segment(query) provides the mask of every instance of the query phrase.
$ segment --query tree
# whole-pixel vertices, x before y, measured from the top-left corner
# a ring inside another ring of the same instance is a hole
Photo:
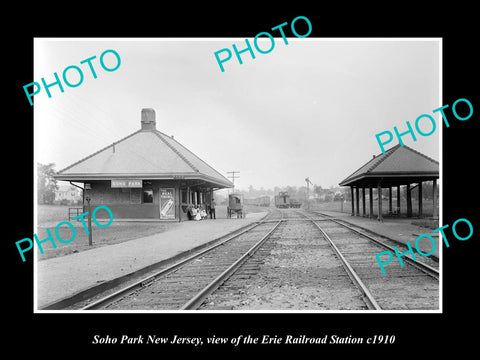
[[[320,185],[316,186],[318,185],[314,185],[314,190],[313,188],[314,195],[315,193],[317,197],[321,197],[320,196],[322,193],[322,187]]]
[[[55,173],[54,167],[55,165],[54,163],[46,164],[37,163],[37,202],[40,204],[52,204],[55,198],[55,192],[58,188],[57,181],[52,177]]]

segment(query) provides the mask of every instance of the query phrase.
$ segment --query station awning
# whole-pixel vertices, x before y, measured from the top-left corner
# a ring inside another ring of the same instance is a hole
[[[233,187],[233,183],[199,157],[177,141],[173,136],[169,136],[156,129],[155,112],[151,109],[142,109],[141,129],[119,140],[59,171],[54,177],[58,180],[81,182],[93,180],[136,179],[163,180],[178,180],[187,183],[201,184],[205,187],[221,189]]]
[[[397,186],[426,181],[431,181],[439,178],[439,163],[433,159],[407,146],[401,146],[398,144],[384,153],[375,156],[357,170],[342,181],[339,185],[343,186],[364,187],[377,187],[381,181],[382,187]]]

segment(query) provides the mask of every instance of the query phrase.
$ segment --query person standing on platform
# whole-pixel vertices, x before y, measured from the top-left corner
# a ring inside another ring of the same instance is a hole
[[[216,204],[214,199],[212,199],[210,206],[210,218],[212,219],[216,219],[215,208]]]

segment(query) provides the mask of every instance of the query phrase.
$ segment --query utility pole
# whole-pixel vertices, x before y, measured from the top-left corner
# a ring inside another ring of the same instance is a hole
[[[228,177],[232,180],[233,185],[233,189],[232,192],[235,192],[235,179],[238,178],[239,178],[239,176],[235,176],[235,174],[239,174],[241,172],[237,171],[229,171],[231,172],[227,172],[227,174],[232,174]]]
[[[305,180],[307,185],[306,203],[306,205],[307,210],[309,210],[309,187],[310,183],[312,186],[313,184],[310,180],[308,176]]]
[[[84,192],[85,200],[87,201],[88,205],[88,228],[89,242],[89,246],[92,246],[93,242],[92,237],[92,231],[91,220],[92,216],[91,207],[91,196],[90,198],[91,185],[87,182],[84,187]]]

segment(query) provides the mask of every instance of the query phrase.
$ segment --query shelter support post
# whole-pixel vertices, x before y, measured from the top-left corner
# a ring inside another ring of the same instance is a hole
[[[389,186],[389,214],[391,215],[393,213],[392,208],[392,188],[393,187]]]
[[[422,182],[420,181],[418,185],[418,193],[419,211],[419,217],[422,217],[423,215],[423,201],[422,186]]]
[[[181,222],[181,186],[180,181],[177,181],[175,185],[175,205],[175,216],[178,217],[178,221]]]
[[[401,199],[400,190],[400,185],[398,185],[397,188],[397,207],[396,211],[398,216],[400,213],[400,207],[401,209],[400,203]]]
[[[433,193],[432,197],[433,207],[433,218],[437,218],[438,217],[438,213],[436,207],[437,204],[436,199],[437,181],[435,178],[432,182],[433,182]]]
[[[407,199],[407,217],[412,217],[412,204],[411,193],[410,184],[408,184],[406,185]]]
[[[356,216],[357,216],[361,215],[359,213],[359,189],[360,188],[356,187]]]
[[[362,216],[366,217],[366,209],[365,192],[365,187],[362,187],[362,201],[363,209],[362,209],[363,211]]]
[[[354,193],[353,186],[351,186],[351,208],[352,206],[351,216],[354,216]]]
[[[378,187],[378,215],[377,220],[383,222],[382,209],[382,189],[381,182],[379,182]]]
[[[373,216],[373,189],[370,185],[369,190],[369,218],[372,218]]]

